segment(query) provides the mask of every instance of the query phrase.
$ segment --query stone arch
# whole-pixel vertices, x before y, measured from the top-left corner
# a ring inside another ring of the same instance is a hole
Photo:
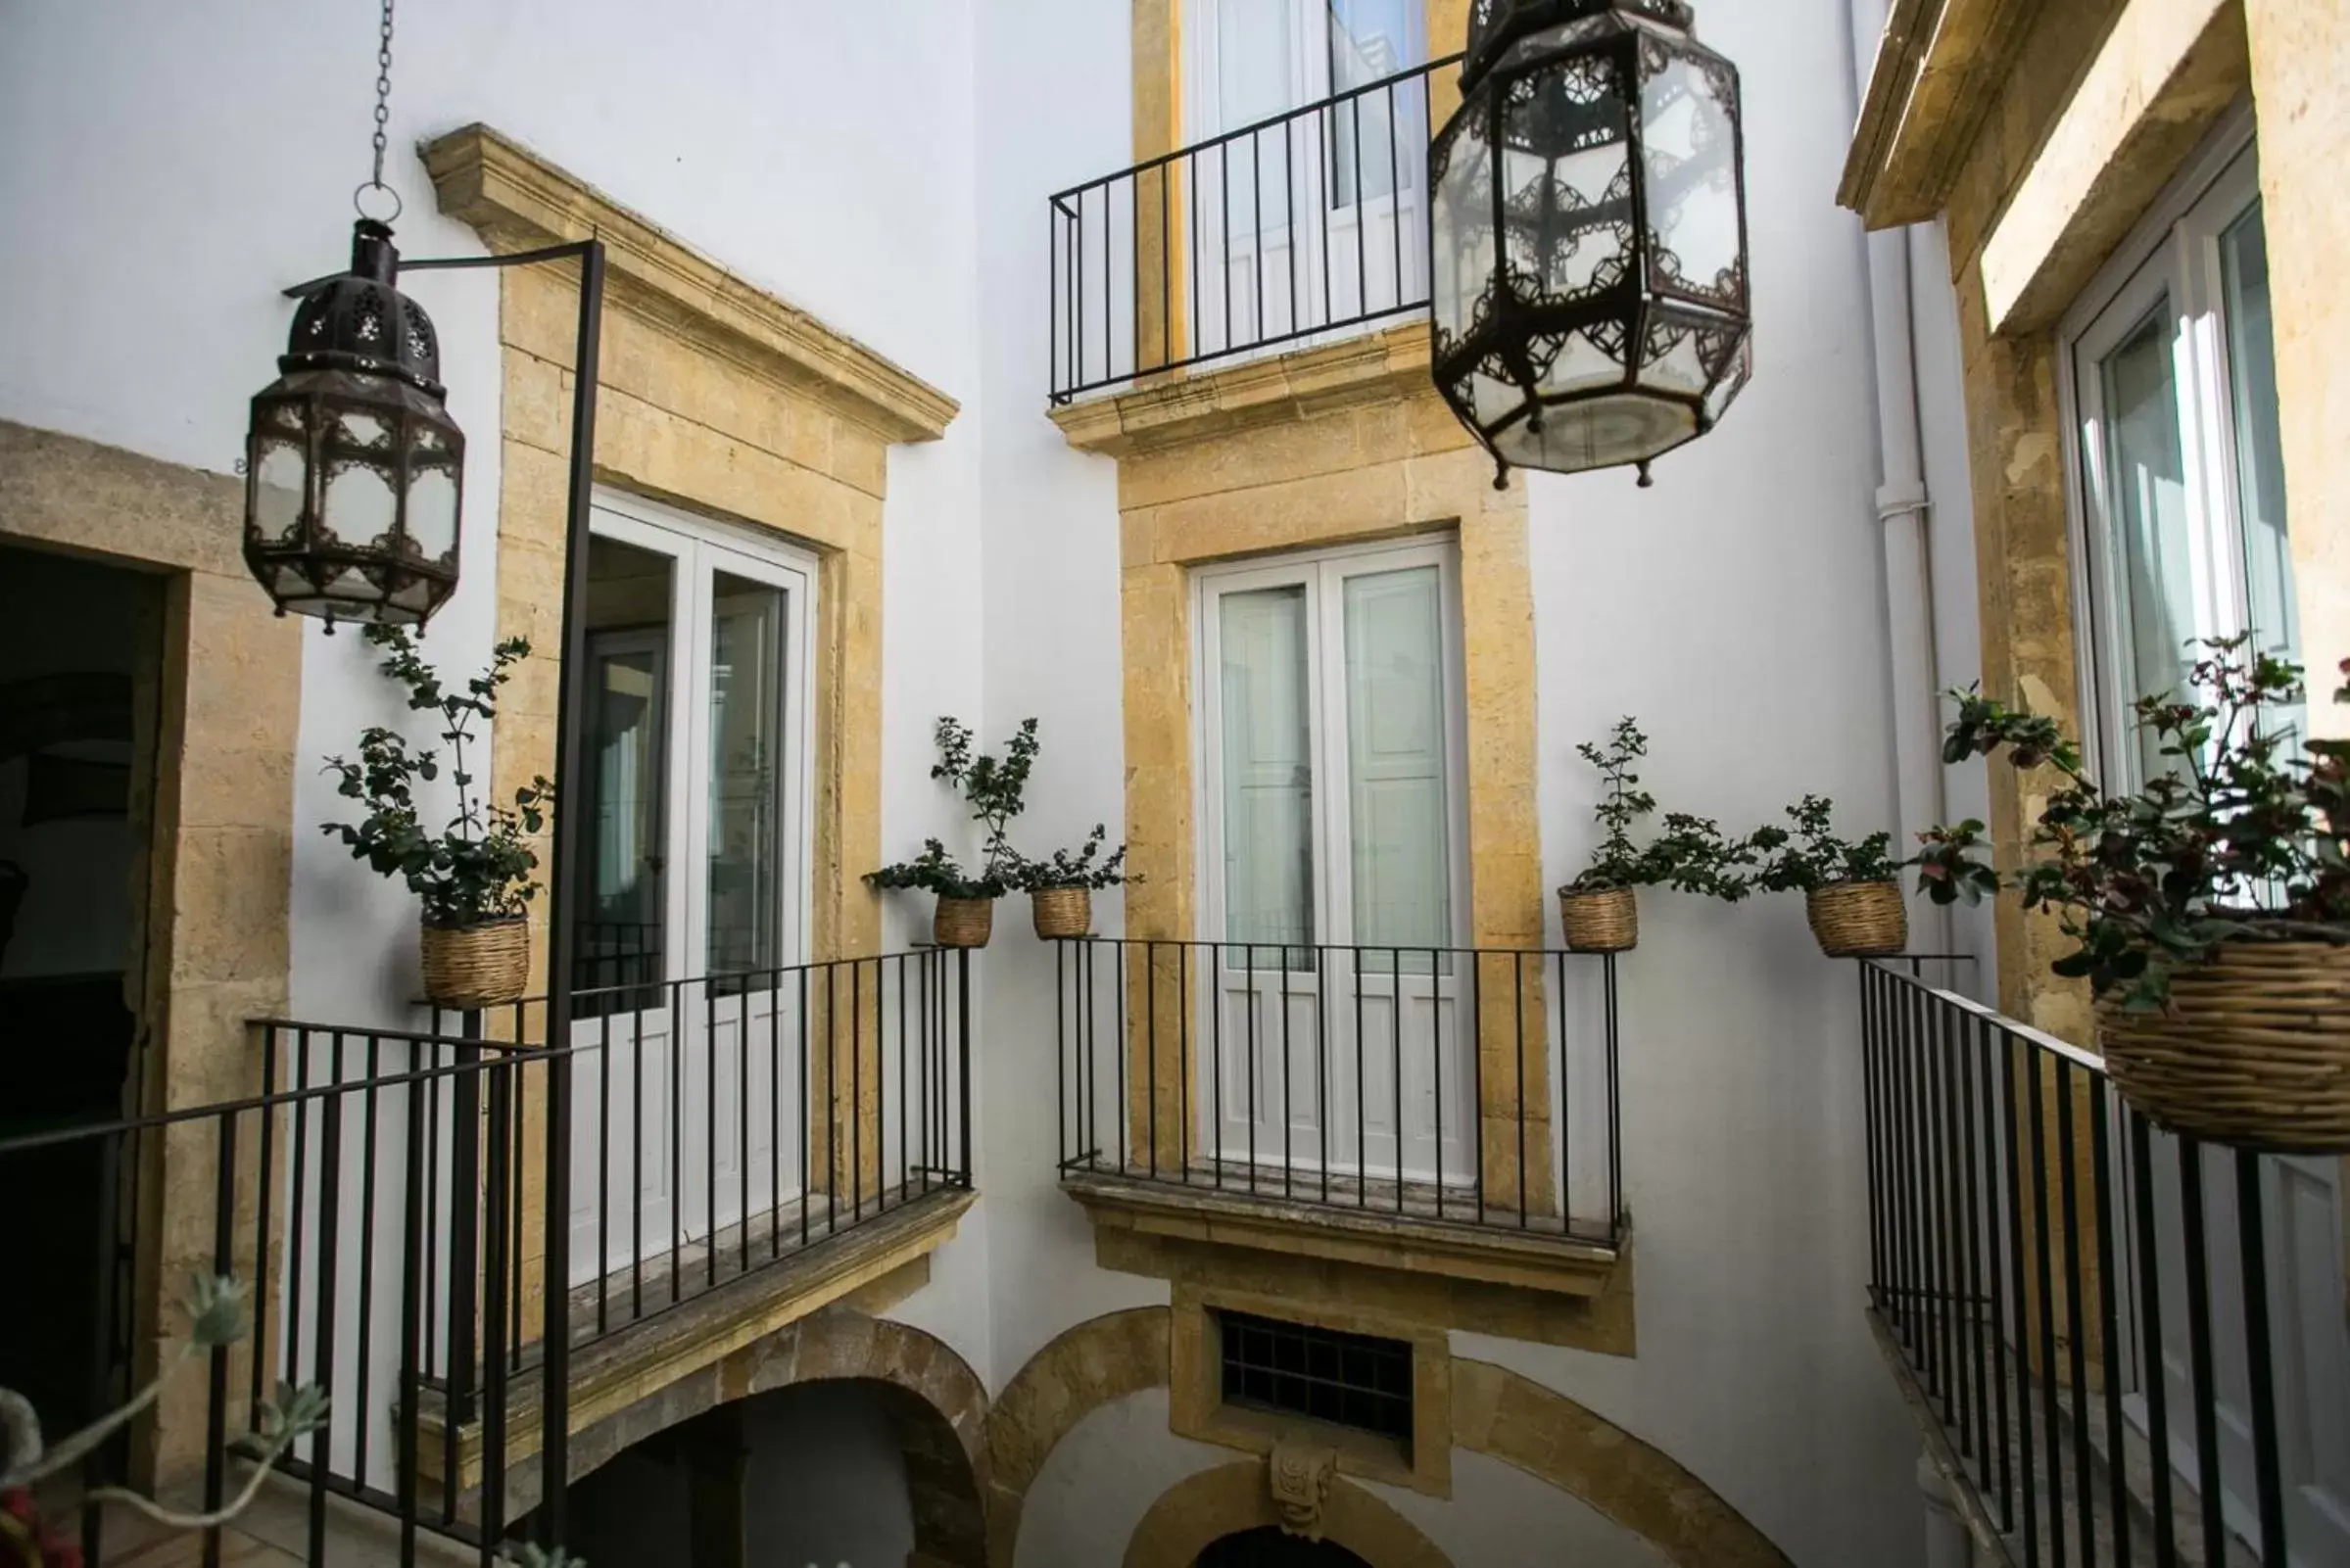
[[[988,1406],[983,1384],[952,1347],[918,1328],[834,1306],[788,1324],[590,1427],[573,1438],[575,1478],[646,1440],[725,1404],[799,1385],[841,1380],[872,1385],[903,1452],[916,1542],[909,1568],[980,1568],[985,1558]]]
[[[1116,1399],[1168,1383],[1171,1311],[1163,1306],[1110,1313],[1071,1327],[1035,1354],[1000,1393],[986,1416],[986,1562],[990,1568],[1013,1568],[1024,1498],[1055,1447],[1086,1414]]]
[[[1124,1568],[1189,1568],[1203,1549],[1229,1534],[1281,1524],[1268,1486],[1265,1464],[1258,1462],[1227,1465],[1196,1474],[1165,1492],[1139,1521],[1124,1558]],[[1341,1478],[1332,1479],[1319,1519],[1320,1537],[1347,1549],[1374,1568],[1452,1568],[1451,1559],[1409,1520],[1367,1491]]]
[[[1679,1568],[1792,1568],[1791,1560],[1741,1513],[1676,1459],[1564,1396],[1493,1363],[1458,1357],[1452,1359],[1451,1435],[1453,1446],[1500,1459],[1586,1502],[1605,1517],[1649,1542]],[[985,1416],[986,1568],[1013,1568],[1025,1497],[1055,1448],[1088,1413],[1120,1398],[1169,1383],[1172,1311],[1165,1307],[1115,1312],[1073,1326],[1039,1351],[1001,1392]],[[1262,1464],[1228,1467],[1248,1477],[1252,1494],[1267,1494]],[[1196,1548],[1245,1524],[1233,1524],[1194,1544]]]
[[[1677,1568],[1792,1568],[1791,1560],[1750,1522],[1680,1462],[1576,1402],[1521,1375],[1491,1363],[1456,1357],[1453,1363],[1453,1413],[1455,1446],[1501,1459],[1587,1502],[1603,1515],[1656,1546]]]

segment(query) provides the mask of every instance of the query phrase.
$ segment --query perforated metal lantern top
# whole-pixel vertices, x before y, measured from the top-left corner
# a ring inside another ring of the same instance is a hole
[[[1476,0],[1463,80],[1463,104],[1431,143],[1433,373],[1438,390],[1501,465],[1573,471],[1631,463],[1641,466],[1710,429],[1746,383],[1751,363],[1739,81],[1734,66],[1696,41],[1686,0]]]
[[[443,404],[436,333],[424,309],[395,287],[398,261],[388,226],[363,218],[355,227],[351,269],[312,291],[297,310],[277,381],[254,399],[247,452],[246,560],[280,609],[342,621],[420,625],[456,591],[457,578],[464,437]]]

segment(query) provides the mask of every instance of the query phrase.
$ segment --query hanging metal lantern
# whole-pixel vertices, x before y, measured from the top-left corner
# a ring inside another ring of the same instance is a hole
[[[1433,373],[1438,391],[1498,461],[1497,487],[1511,465],[1565,472],[1637,463],[1645,486],[1651,459],[1709,431],[1750,377],[1751,338],[1739,81],[1734,66],[1695,41],[1687,0],[1474,0],[1460,108],[1431,143]]]
[[[253,400],[247,450],[246,561],[279,608],[340,622],[420,625],[453,594],[457,584],[463,436],[444,405],[435,331],[423,309],[393,286],[399,262],[388,225],[363,217],[355,226],[351,271],[318,284],[298,309],[279,379]]]

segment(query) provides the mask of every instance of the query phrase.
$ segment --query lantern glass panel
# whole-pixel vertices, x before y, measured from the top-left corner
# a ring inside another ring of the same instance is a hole
[[[1641,380],[1645,386],[1692,397],[1703,396],[1712,378],[1701,350],[1700,333],[1689,324],[1662,317],[1651,322]]]
[[[440,560],[456,549],[458,512],[458,489],[453,470],[438,465],[411,469],[407,511],[408,533],[417,554],[428,560]]]
[[[355,565],[346,568],[330,581],[325,591],[326,596],[344,603],[347,618],[363,621],[375,618],[372,612],[373,602],[382,598],[382,590],[361,567]]]
[[[1705,408],[1708,425],[1717,420],[1751,377],[1751,343],[1750,339],[1740,344],[1734,362],[1706,398]]]
[[[284,440],[265,435],[258,441],[259,456],[254,466],[252,506],[256,530],[263,539],[274,541],[294,539],[300,531],[307,474],[306,448],[299,438]]]
[[[1506,84],[1504,171],[1511,266],[1545,297],[1562,302],[1580,299],[1617,282],[1624,273],[1633,240],[1629,148],[1618,66],[1611,55],[1596,55],[1552,64]]]
[[[1495,250],[1492,217],[1492,162],[1490,145],[1481,133],[1485,120],[1480,117],[1463,119],[1434,191],[1433,317],[1440,336],[1456,342],[1469,330],[1481,296],[1493,270]]]
[[[325,531],[349,546],[367,546],[392,532],[397,519],[397,504],[392,483],[384,470],[368,462],[346,459],[330,463],[325,484],[322,510]]]
[[[1651,43],[1650,69],[1641,91],[1642,148],[1648,184],[1648,214],[1657,288],[1689,292],[1734,306],[1742,300],[1740,213],[1736,178],[1735,132],[1730,111],[1722,96],[1730,84],[1726,72],[1706,70],[1699,60]]]
[[[344,411],[339,418],[341,440],[352,445],[368,448],[381,448],[389,445],[392,427],[384,420],[370,413],[356,411]]]

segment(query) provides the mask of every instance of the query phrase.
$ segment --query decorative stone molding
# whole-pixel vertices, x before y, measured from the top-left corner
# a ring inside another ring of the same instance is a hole
[[[1988,318],[1994,332],[2019,335],[2052,326],[2171,180],[2182,161],[2246,88],[2249,80],[2243,14],[2239,0],[2133,0],[2097,51],[2001,214],[1985,236],[1981,261]]]
[[[1289,422],[1351,405],[1391,400],[1430,390],[1430,341],[1427,323],[1420,321],[1369,333],[1338,343],[1223,366],[1208,373],[1157,380],[1135,389],[1062,405],[1050,414],[1073,448],[1116,456],[1171,448],[1219,436]]]
[[[599,236],[606,244],[613,302],[627,309],[657,313],[707,339],[712,350],[796,386],[820,389],[828,403],[894,443],[938,439],[960,408],[955,400],[872,351],[710,260],[576,176],[487,125],[477,122],[424,144],[418,152],[435,183],[442,211],[473,224],[501,254]]]
[[[1575,1298],[1599,1298],[1615,1286],[1625,1248],[1499,1226],[1481,1228],[1408,1216],[1287,1201],[1274,1194],[1260,1196],[1080,1170],[1064,1175],[1063,1190],[1089,1211],[1098,1231],[1113,1229],[1247,1250],[1317,1258],[1369,1268],[1422,1274]]]
[[[1443,1406],[1425,1440],[1495,1457],[1581,1499],[1614,1523],[1652,1543],[1676,1568],[1792,1568],[1791,1561],[1737,1510],[1674,1458],[1568,1398],[1506,1368],[1446,1354],[1441,1331],[1432,1340],[1445,1362]],[[1122,1398],[1188,1376],[1175,1364],[1186,1355],[1172,1319],[1190,1308],[1179,1299],[1175,1312],[1156,1307],[1114,1313],[1074,1326],[1037,1353],[1001,1392],[987,1419],[988,1568],[1013,1568],[1025,1497],[1056,1446],[1090,1413]],[[1126,1555],[1126,1568],[1187,1568],[1202,1547],[1228,1533],[1290,1522],[1276,1503],[1276,1485],[1302,1499],[1303,1480],[1274,1481],[1276,1471],[1253,1461],[1202,1473],[1171,1489],[1145,1515]],[[1341,1474],[1319,1491],[1321,1535],[1380,1568],[1446,1568],[1444,1555],[1408,1524],[1401,1535],[1382,1522],[1366,1524],[1365,1502],[1403,1522]],[[1394,1337],[1396,1324],[1362,1318],[1356,1325]],[[1297,1304],[1260,1303],[1254,1308],[1295,1315]],[[1348,1456],[1341,1449],[1331,1458],[1342,1472]]]
[[[2021,49],[2037,7],[2028,0],[1894,0],[1886,25],[1838,193],[1839,203],[1861,214],[1872,229],[1929,219],[1944,205],[1965,154],[1990,111],[1996,89]]]
[[[1321,1541],[1324,1508],[1337,1476],[1338,1454],[1334,1449],[1288,1436],[1276,1441],[1267,1458],[1267,1484],[1283,1532],[1312,1541]]]

